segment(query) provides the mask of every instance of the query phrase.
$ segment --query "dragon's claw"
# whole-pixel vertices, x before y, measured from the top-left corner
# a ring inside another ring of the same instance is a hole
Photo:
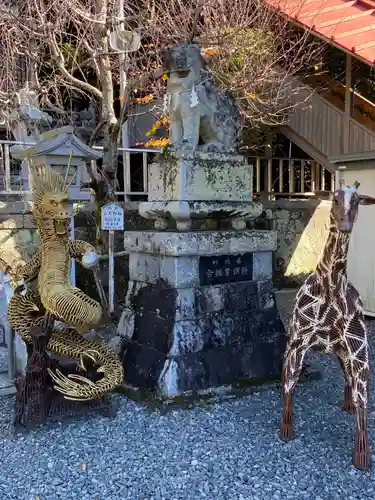
[[[54,386],[55,390],[63,394],[65,399],[80,401],[87,401],[92,399],[97,396],[96,385],[94,382],[87,378],[77,374],[70,374],[66,376],[57,369],[55,374],[48,368],[48,372],[55,384]]]
[[[46,312],[43,319],[43,331],[47,333],[48,332],[50,332],[53,328],[55,319],[52,313],[48,312]]]
[[[80,359],[78,363],[78,365],[82,370],[83,371],[87,371],[87,370],[84,364],[84,355],[83,353],[80,357]]]

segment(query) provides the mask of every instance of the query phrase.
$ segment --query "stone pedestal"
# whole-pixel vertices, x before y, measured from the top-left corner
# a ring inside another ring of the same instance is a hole
[[[123,356],[126,381],[133,385],[154,390],[165,397],[170,398],[192,391],[198,391],[235,383],[242,379],[269,379],[280,375],[282,356],[286,341],[284,328],[276,307],[272,283],[272,253],[276,247],[276,233],[272,231],[247,230],[247,221],[259,217],[262,212],[262,204],[252,201],[252,166],[246,164],[243,156],[196,152],[188,153],[170,153],[161,156],[149,169],[149,201],[140,204],[139,212],[143,217],[155,220],[155,231],[124,232],[124,247],[129,253],[129,284],[125,307],[119,326],[119,334],[125,338]],[[201,219],[206,230],[191,230]]]
[[[147,232],[126,232],[124,243],[129,252],[129,265],[130,279],[121,332],[127,341],[123,357],[126,381],[135,386],[156,390],[164,397],[170,398],[192,391],[197,391],[235,383],[242,379],[269,379],[280,375],[282,355],[286,341],[284,329],[276,307],[272,283],[272,253],[276,245],[276,233],[272,231],[248,231]]]
[[[149,201],[140,203],[139,213],[146,218],[155,220],[155,229],[160,230],[168,229],[170,220],[175,222],[177,230],[184,231],[191,229],[193,219],[231,219],[231,226],[235,229],[246,229],[246,221],[258,217],[262,212],[262,205],[258,203],[252,203],[252,195],[253,169],[252,165],[246,164],[243,156],[226,154],[190,152],[192,153],[175,152],[168,155],[159,155],[158,161],[152,165],[149,171]]]

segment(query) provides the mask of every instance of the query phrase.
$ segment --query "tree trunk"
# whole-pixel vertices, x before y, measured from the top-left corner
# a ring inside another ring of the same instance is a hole
[[[111,69],[111,62],[108,57],[103,57],[98,61],[99,75],[103,98],[102,96],[101,120],[104,124],[103,130],[104,134],[103,155],[101,177],[97,183],[95,191],[96,195],[97,209],[97,232],[96,236],[98,246],[104,249],[107,247],[107,235],[102,234],[101,227],[101,207],[107,203],[116,201],[117,175],[118,151],[118,142],[119,130],[121,126],[120,119],[116,117],[114,107],[113,75]],[[106,36],[102,39],[103,50],[108,51],[108,40]]]
[[[96,195],[97,213],[96,219],[97,227],[96,237],[97,245],[103,249],[101,250],[107,249],[107,235],[104,235],[101,229],[101,208],[107,203],[116,201],[116,192],[118,183],[117,178],[118,148],[118,124],[110,123],[104,130],[104,137],[102,167],[102,171],[94,189]]]

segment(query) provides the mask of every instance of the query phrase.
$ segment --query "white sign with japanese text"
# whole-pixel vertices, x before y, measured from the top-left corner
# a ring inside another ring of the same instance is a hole
[[[122,231],[124,230],[124,209],[120,206],[114,203],[111,203],[106,205],[101,208],[101,229],[104,230],[113,231],[117,230]]]

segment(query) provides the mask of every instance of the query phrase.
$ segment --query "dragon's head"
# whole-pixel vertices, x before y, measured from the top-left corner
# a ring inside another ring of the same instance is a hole
[[[42,166],[30,168],[31,179],[33,187],[34,199],[34,205],[33,212],[38,224],[42,227],[47,226],[52,220],[55,234],[60,237],[64,237],[68,236],[69,218],[68,186],[64,181],[61,175],[50,167]]]

